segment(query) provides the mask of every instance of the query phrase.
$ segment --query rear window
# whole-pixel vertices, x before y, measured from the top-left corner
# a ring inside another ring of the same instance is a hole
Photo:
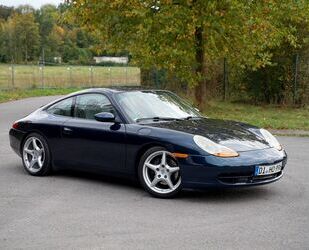
[[[51,114],[63,116],[72,116],[72,112],[73,98],[69,98],[58,102],[47,109],[47,112]]]

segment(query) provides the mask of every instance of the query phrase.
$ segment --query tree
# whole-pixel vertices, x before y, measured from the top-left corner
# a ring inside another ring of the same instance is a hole
[[[92,33],[85,30],[84,28],[70,20],[65,20],[61,18],[68,7],[67,3],[58,6],[49,5],[43,5],[40,9],[36,10],[31,5],[22,5],[16,8],[9,8],[0,5],[0,61],[5,62],[23,63],[25,62],[38,60],[39,55],[42,55],[44,50],[44,60],[47,62],[54,62],[54,57],[61,57],[64,62],[73,63],[89,63],[93,55],[97,41]]]
[[[291,10],[288,12],[282,12],[280,18],[283,23],[287,24],[290,28],[289,36],[286,37],[279,46],[268,51],[272,56],[269,64],[262,68],[253,70],[251,69],[246,69],[241,80],[242,84],[250,99],[256,102],[263,102],[281,104],[286,104],[290,103],[299,104],[304,104],[309,98],[308,93],[309,85],[308,81],[309,75],[306,71],[309,61],[309,4],[305,4],[301,1],[295,1],[293,5],[287,6],[286,10]],[[301,72],[297,78],[295,79],[295,67]],[[295,80],[298,82],[296,87]],[[297,15],[295,12],[297,9]]]
[[[1,5],[0,6],[0,19],[8,20],[6,19],[12,14],[14,9],[12,8],[14,7],[9,7]]]
[[[14,62],[27,62],[28,60],[32,60],[37,56],[37,52],[39,44],[39,34],[38,25],[35,21],[32,13],[28,13],[24,14],[15,13],[4,23],[2,25],[3,38],[2,42],[4,49],[4,53],[7,59]]]
[[[133,56],[133,60],[144,68],[151,68],[166,69],[170,74],[174,74],[195,88],[196,99],[200,105],[203,100],[208,72],[207,64],[213,60],[219,58],[227,57],[230,61],[243,67],[256,68],[262,67],[268,64],[272,56],[267,49],[279,46],[282,41],[288,39],[290,43],[295,43],[295,36],[290,32],[292,28],[282,22],[282,16],[293,13],[297,13],[300,9],[295,7],[293,0],[278,1],[270,0],[263,1],[253,0],[249,1],[235,0],[216,1],[194,0],[147,0],[143,1],[133,0],[96,1],[70,0],[70,9],[76,19],[91,30],[96,30],[100,35],[103,50],[113,50],[117,51],[128,50]],[[298,0],[303,5],[308,5],[306,0]]]
[[[44,55],[44,61],[51,61],[55,56],[59,56],[58,53],[58,46],[61,42],[59,40],[60,37],[56,30],[60,31],[59,30],[57,24],[58,24],[59,14],[57,9],[56,6],[49,4],[46,5],[42,5],[40,9],[36,11],[35,15],[36,19],[36,21],[39,25],[40,43],[40,52],[45,54]]]
[[[14,10],[18,13],[23,14],[33,14],[35,13],[35,9],[30,5],[26,4],[24,5],[20,5]]]
[[[53,30],[55,25],[57,25],[57,21],[59,17],[59,14],[57,9],[55,5],[46,4],[48,5],[44,5],[38,10],[37,10],[35,15],[36,17],[36,21],[39,25],[39,31],[41,39],[41,48],[45,46],[45,45],[48,41],[48,37]]]

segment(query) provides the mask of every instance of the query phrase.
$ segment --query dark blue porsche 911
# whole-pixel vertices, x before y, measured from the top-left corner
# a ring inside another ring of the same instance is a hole
[[[66,168],[100,172],[137,179],[148,192],[157,197],[165,198],[174,196],[184,188],[193,189],[201,189],[213,186],[229,187],[248,186],[271,183],[281,178],[287,159],[286,153],[275,137],[265,129],[238,122],[218,120],[204,117],[193,107],[185,101],[169,91],[153,90],[90,89],[71,94],[44,106],[40,108],[28,116],[14,123],[10,132],[10,140],[11,146],[17,154],[21,156],[25,170],[31,175],[43,176],[58,168]]]

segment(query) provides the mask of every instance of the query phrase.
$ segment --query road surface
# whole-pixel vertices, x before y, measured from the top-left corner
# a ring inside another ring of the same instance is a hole
[[[270,185],[251,188],[200,192],[183,192],[179,198],[170,200],[154,199],[136,185],[120,180],[71,172],[59,173],[46,177],[33,177],[26,174],[22,167],[21,159],[9,148],[8,131],[13,121],[26,115],[40,106],[57,97],[39,97],[0,104],[0,249],[20,248],[37,249],[309,249],[309,137],[279,137],[280,141],[287,150],[289,157],[285,175],[280,181]]]

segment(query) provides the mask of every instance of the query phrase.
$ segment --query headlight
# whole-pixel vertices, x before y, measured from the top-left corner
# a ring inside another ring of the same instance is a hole
[[[264,138],[268,143],[270,146],[275,148],[280,151],[283,149],[281,145],[275,137],[268,131],[264,129],[260,129],[260,131]]]
[[[193,138],[193,139],[197,146],[198,146],[202,149],[210,154],[220,157],[236,157],[240,155],[235,151],[229,148],[218,144],[202,136],[196,135]]]

